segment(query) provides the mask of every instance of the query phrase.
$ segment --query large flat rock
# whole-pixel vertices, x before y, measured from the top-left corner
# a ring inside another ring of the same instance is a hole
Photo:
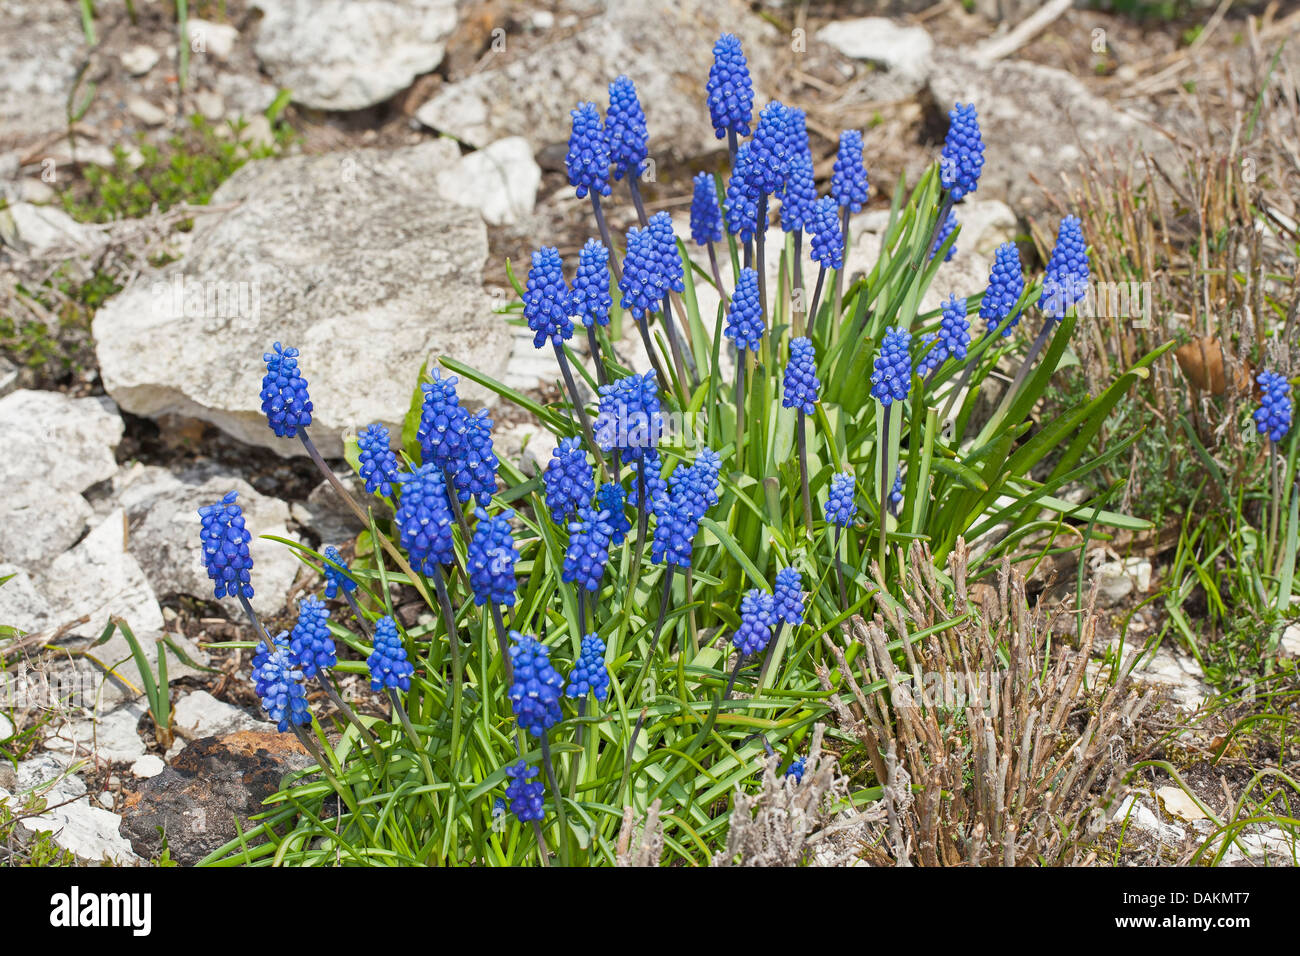
[[[536,150],[567,141],[570,131],[570,112],[578,101],[594,101],[604,112],[608,104],[608,84],[624,73],[636,83],[647,121],[651,159],[687,159],[726,145],[713,134],[704,90],[712,60],[712,48],[721,32],[733,32],[742,40],[755,84],[755,119],[775,81],[776,50],[790,42],[738,0],[687,0],[671,4],[649,4],[636,0],[608,0],[605,12],[576,32],[532,52],[515,54],[510,46],[493,57],[487,69],[442,89],[416,113],[420,122],[479,148],[506,136],[525,135]]]
[[[460,153],[451,142],[437,141],[392,151],[364,150],[249,163],[211,197],[214,205],[235,204],[230,211],[200,221],[189,254],[165,273],[146,275],[99,309],[93,327],[104,386],[124,410],[148,417],[171,413],[207,420],[241,440],[291,455],[303,453],[297,440],[277,438],[267,426],[259,404],[263,354],[276,340],[299,348],[315,409],[310,434],[326,456],[341,455],[343,430],[381,421],[395,428],[406,411],[418,370],[425,360],[451,355],[499,379],[509,352],[509,330],[481,286],[481,271],[488,252],[485,226],[477,212],[441,198],[435,185],[438,173],[456,163]],[[488,400],[491,393],[463,382],[461,397],[470,406]]]

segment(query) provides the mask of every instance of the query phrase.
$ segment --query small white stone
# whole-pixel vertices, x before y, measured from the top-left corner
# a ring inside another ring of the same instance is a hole
[[[192,739],[258,728],[265,723],[258,720],[239,708],[218,700],[205,691],[196,691],[179,700],[173,712],[173,725],[177,731]]]
[[[120,59],[123,65],[132,76],[141,76],[148,73],[159,61],[161,55],[156,49],[140,43],[120,55]]]
[[[886,18],[869,17],[853,20],[832,22],[817,32],[816,39],[828,44],[847,56],[875,63],[914,79],[924,79],[929,69],[933,42],[926,29],[915,26],[901,26]]]
[[[3,714],[0,714],[0,743],[12,737],[15,732],[15,727],[11,720]]]
[[[168,114],[164,109],[139,96],[132,96],[127,99],[126,104],[127,109],[134,117],[147,126],[162,126],[168,121]]]
[[[166,765],[161,758],[153,754],[146,754],[135,761],[130,768],[132,774],[136,777],[142,779],[152,778],[163,772]]]
[[[230,55],[238,36],[238,30],[233,25],[216,23],[198,18],[190,17],[188,21],[188,32],[192,49],[198,54],[209,54],[224,62]]]
[[[440,193],[446,200],[479,209],[487,223],[494,225],[513,223],[532,213],[541,179],[541,172],[528,141],[522,137],[509,137],[496,141],[485,148],[465,155],[452,167],[439,173],[437,181]]]

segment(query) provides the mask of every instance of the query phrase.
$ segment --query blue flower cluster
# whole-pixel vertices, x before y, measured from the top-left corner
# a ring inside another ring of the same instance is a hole
[[[410,687],[410,678],[414,672],[414,666],[408,661],[405,648],[392,617],[385,616],[376,621],[373,650],[367,661],[371,680],[370,685],[373,692],[386,688],[408,691]]]
[[[788,177],[790,160],[789,137],[789,118],[787,109],[780,101],[772,101],[762,109],[750,146],[746,175],[746,179],[752,190],[759,194],[778,195],[783,191]]]
[[[598,701],[603,701],[607,697],[610,679],[604,658],[606,648],[604,643],[595,633],[586,635],[582,638],[580,655],[570,672],[564,695],[570,698],[582,698],[590,691]]]
[[[462,446],[462,456],[453,475],[453,481],[459,502],[466,504],[475,496],[479,504],[485,507],[495,492],[499,462],[494,452],[492,440],[492,421],[486,409],[480,409],[477,413],[467,418],[464,427]]]
[[[595,440],[603,451],[620,451],[625,461],[635,462],[656,447],[664,429],[659,398],[656,373],[652,370],[639,375],[635,374],[599,387],[598,415],[593,426]]]
[[[910,356],[911,334],[905,330],[887,326],[879,354],[875,361],[872,377],[872,395],[887,407],[893,402],[905,400],[911,388],[912,365]]]
[[[812,157],[806,145],[802,150],[794,152],[789,167],[789,175],[781,205],[781,227],[786,232],[809,229],[813,221],[818,197],[815,183]]]
[[[329,612],[322,601],[312,595],[300,601],[298,619],[291,633],[290,647],[305,677],[312,678],[319,672],[332,667],[337,663],[336,648],[329,630]]]
[[[811,257],[825,269],[839,269],[843,267],[843,237],[840,225],[838,207],[834,199],[828,196],[818,200],[814,207],[810,224],[810,228],[813,235],[810,250]]]
[[[323,552],[326,562],[323,567],[325,582],[325,597],[333,600],[338,594],[340,590],[346,594],[357,590],[357,583],[348,573],[348,566],[335,546],[327,546]]]
[[[753,86],[740,40],[733,34],[723,33],[713,48],[714,62],[710,70],[706,88],[708,107],[717,138],[722,139],[731,131],[741,136],[749,136],[753,105]]]
[[[562,439],[554,450],[543,475],[547,507],[554,522],[561,525],[592,499],[595,491],[594,473],[578,438],[571,437]]]
[[[903,476],[901,470],[901,465],[896,470],[896,475],[895,480],[891,489],[890,498],[891,504],[896,507],[902,503],[904,499],[903,486]]]
[[[764,651],[770,642],[773,635],[773,629],[777,620],[773,596],[759,588],[754,588],[747,592],[741,602],[741,619],[740,624],[733,636],[732,642],[734,647],[742,657],[747,655]]]
[[[563,273],[563,264],[555,247],[545,247],[533,253],[523,299],[523,312],[529,327],[534,333],[534,346],[539,349],[548,341],[557,346],[572,337],[574,327],[571,317],[575,310]]]
[[[563,682],[561,677],[549,661],[549,649],[532,637],[512,630],[510,637],[514,642],[509,651],[513,667],[514,682],[509,690],[512,707],[519,725],[536,738],[542,738],[549,728],[561,719],[559,699]]]
[[[724,334],[733,341],[738,351],[759,350],[765,329],[759,295],[757,271],[747,268],[741,270],[728,311]]]
[[[680,464],[674,469],[667,486],[673,498],[680,498],[686,502],[687,510],[697,518],[701,517],[718,502],[718,483],[721,467],[720,455],[705,446],[691,465]]]
[[[660,310],[662,297],[666,294],[660,272],[659,246],[649,228],[634,228],[626,232],[626,252],[618,285],[621,292],[620,306],[639,319]]]
[[[518,558],[510,523],[513,511],[507,510],[492,518],[482,507],[476,510],[477,521],[475,531],[467,549],[467,570],[476,605],[482,606],[490,602],[495,605],[514,606],[517,587],[514,571]]]
[[[693,178],[693,191],[690,215],[690,228],[693,241],[702,246],[712,242],[720,242],[723,237],[721,217],[714,178],[708,172],[700,172]]]
[[[816,357],[812,342],[806,337],[798,337],[791,340],[790,347],[790,357],[785,370],[782,403],[784,407],[798,409],[803,415],[813,415],[819,397],[820,383],[816,375]]]
[[[451,564],[454,560],[452,526],[453,520],[448,499],[444,476],[437,466],[426,463],[412,473],[403,475],[398,507],[395,516],[401,543],[408,553],[413,568],[425,574],[434,574],[439,565]]]
[[[510,810],[520,822],[541,821],[544,817],[544,785],[539,781],[532,780],[538,775],[538,769],[521,760],[515,764],[507,767],[506,772],[511,781],[506,790],[506,796],[510,803]]]
[[[1257,430],[1259,434],[1268,436],[1271,441],[1278,442],[1288,433],[1292,420],[1293,406],[1291,396],[1291,387],[1284,375],[1266,370],[1258,374],[1257,381],[1261,389],[1261,407],[1253,414]]]
[[[647,509],[653,513],[655,504],[661,495],[667,491],[667,483],[662,474],[662,461],[657,451],[652,449],[644,455],[645,494],[643,502],[639,487],[641,470],[638,466],[632,479],[628,500],[634,509]]]
[[[786,771],[785,776],[794,779],[796,784],[801,783],[806,769],[806,759],[801,756],[794,760]]]
[[[857,130],[844,130],[841,134],[837,156],[832,170],[831,195],[839,207],[847,207],[853,214],[859,212],[868,199],[869,184],[863,161],[863,141],[861,132]]]
[[[619,181],[626,172],[634,177],[640,174],[648,153],[648,134],[644,112],[639,101],[634,83],[625,75],[620,75],[609,85],[609,108],[606,115],[605,130],[614,179]]]
[[[611,544],[616,546],[622,544],[627,533],[631,528],[631,523],[625,512],[626,490],[619,484],[611,481],[602,485],[597,492],[596,499],[598,509],[607,515],[607,520],[612,531]]]
[[[738,147],[734,166],[726,187],[725,200],[725,213],[728,232],[739,237],[742,242],[752,241],[757,228],[759,194],[750,180],[751,150],[750,144],[747,140]]]
[[[958,103],[949,113],[950,125],[941,154],[940,170],[941,184],[954,201],[960,201],[968,194],[976,191],[984,162],[984,148],[974,104],[965,105]]]
[[[265,353],[266,372],[263,378],[261,391],[262,409],[273,432],[280,437],[296,437],[298,428],[305,428],[311,424],[313,406],[308,393],[308,384],[298,367],[299,351],[295,348],[285,349],[280,342],[275,342],[272,352]]]
[[[572,125],[566,158],[566,167],[570,184],[575,187],[577,198],[584,198],[592,189],[600,196],[607,196],[612,192],[609,184],[610,162],[609,148],[598,109],[594,103],[584,102],[571,111]]]
[[[1063,217],[1060,223],[1056,243],[1047,265],[1038,307],[1049,318],[1062,319],[1068,309],[1086,296],[1090,275],[1090,268],[1081,221],[1075,216]]]
[[[581,250],[577,270],[572,284],[571,303],[575,315],[579,315],[586,328],[609,325],[612,302],[609,286],[609,252],[601,242],[595,239],[589,239]]]
[[[1008,337],[1019,321],[1020,315],[1012,313],[1024,290],[1024,283],[1017,246],[1008,241],[997,248],[987,287],[979,311],[980,317],[986,320],[989,332],[993,332],[1011,315],[1001,333],[1003,337]]]
[[[393,493],[393,485],[400,470],[397,457],[390,446],[390,432],[384,425],[375,423],[358,433],[359,465],[359,475],[364,480],[366,492],[373,494],[377,491],[382,497],[390,497]]]
[[[657,262],[657,273],[661,290],[661,297],[671,290],[680,293],[684,291],[684,271],[670,214],[664,211],[649,217],[647,228],[653,241],[653,254]]]
[[[444,470],[453,470],[461,454],[462,438],[468,411],[460,405],[456,389],[457,380],[454,375],[443,379],[440,368],[434,368],[430,382],[421,385],[424,394],[417,434],[424,464],[432,463]]]
[[[277,725],[279,732],[287,732],[290,726],[305,726],[311,722],[303,680],[304,675],[287,644],[283,631],[275,641],[276,649],[273,653],[260,643],[252,661],[252,678],[255,690],[267,715]]]
[[[826,522],[842,527],[847,527],[853,524],[857,513],[857,507],[855,501],[855,479],[851,472],[846,471],[832,476],[827,502],[824,510]]]
[[[791,566],[781,569],[776,575],[774,591],[774,614],[777,619],[794,627],[803,623],[805,606],[802,588],[802,578],[799,570]]]
[[[918,374],[923,377],[941,366],[950,357],[962,360],[966,358],[969,342],[969,327],[966,300],[951,294],[941,307],[942,316],[939,330],[924,337],[925,344],[934,343],[918,365]]]
[[[562,566],[562,580],[580,585],[590,592],[598,592],[609,558],[609,548],[615,532],[609,513],[584,504],[578,511],[577,520],[568,525],[570,535]]]
[[[936,236],[929,254],[931,261],[958,225],[958,220],[954,211],[950,211]],[[948,249],[943,261],[948,262],[955,256],[958,250],[956,242]]]
[[[201,522],[200,539],[203,552],[203,561],[209,577],[214,583],[214,594],[217,599],[226,596],[251,598],[254,593],[250,574],[253,564],[249,548],[252,534],[246,529],[241,507],[236,503],[237,492],[232,490],[217,503],[199,508],[198,512]]]

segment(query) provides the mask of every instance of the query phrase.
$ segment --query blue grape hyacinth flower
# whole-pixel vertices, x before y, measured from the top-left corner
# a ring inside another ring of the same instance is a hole
[[[840,224],[837,204],[832,197],[828,196],[817,201],[814,207],[810,227],[813,236],[810,249],[811,257],[825,269],[842,269],[844,245]]]
[[[585,198],[592,189],[597,196],[609,196],[612,189],[609,184],[610,164],[609,148],[599,111],[593,102],[582,102],[571,112],[572,124],[566,159],[566,166],[570,185],[574,186],[578,198]]]
[[[609,549],[614,533],[609,513],[584,504],[579,510],[577,519],[569,524],[569,542],[564,555],[561,577],[563,581],[577,585],[592,593],[599,592],[609,557]]]
[[[296,437],[299,428],[305,428],[311,424],[313,406],[308,393],[308,384],[298,366],[299,351],[295,348],[284,348],[281,343],[275,342],[272,351],[264,354],[266,369],[261,390],[262,410],[267,417],[268,425],[278,437]]]
[[[820,383],[816,375],[816,357],[812,342],[806,337],[798,337],[791,340],[790,347],[790,357],[785,370],[782,403],[784,407],[797,409],[805,415],[813,415],[819,397]]]
[[[509,695],[518,724],[534,737],[541,738],[562,717],[559,702],[563,681],[549,660],[549,649],[532,637],[524,635],[517,631],[510,631],[510,637],[513,642],[509,652],[513,667],[514,680]]]
[[[508,509],[492,518],[481,506],[476,510],[477,524],[467,550],[467,572],[477,607],[487,604],[513,606],[516,599],[517,586],[515,568],[518,558],[510,522],[514,512]]]
[[[1008,337],[1019,321],[1019,313],[1011,314],[1024,291],[1024,282],[1017,246],[1009,241],[999,246],[995,253],[995,259],[979,312],[980,317],[987,322],[987,332],[993,332],[1002,326],[1001,336]]]
[[[789,111],[782,102],[774,100],[768,103],[760,113],[758,124],[751,141],[745,178],[755,192],[771,196],[780,194],[784,189],[789,173],[791,154],[789,144]]]
[[[639,510],[646,509],[653,513],[654,507],[659,498],[669,488],[662,474],[662,461],[656,449],[649,449],[644,456],[644,464],[646,491],[643,503],[639,490],[638,480],[635,474],[632,478],[628,500],[632,507]]]
[[[609,326],[612,297],[610,293],[608,268],[609,252],[601,242],[595,239],[589,239],[581,250],[578,267],[572,283],[571,304],[575,314],[579,316],[585,327]]]
[[[348,574],[349,567],[336,547],[331,545],[326,547],[323,553],[326,560],[323,567],[323,571],[325,579],[325,595],[327,599],[334,599],[341,590],[345,595],[356,590],[358,586],[356,581]]]
[[[384,497],[390,497],[393,493],[393,485],[400,471],[398,459],[390,446],[390,432],[383,424],[370,424],[358,434],[359,464],[359,473],[365,484],[366,492],[373,494],[377,492]]]
[[[741,270],[727,314],[724,335],[732,340],[739,351],[759,350],[765,329],[759,295],[757,272],[752,267]]]
[[[1258,374],[1257,381],[1261,388],[1262,395],[1260,408],[1253,415],[1258,433],[1266,436],[1274,443],[1281,441],[1289,431],[1292,422],[1293,406],[1291,395],[1291,387],[1284,375],[1266,370]]]
[[[743,136],[749,136],[753,107],[753,87],[747,63],[740,40],[733,34],[725,33],[720,36],[713,49],[714,61],[710,69],[706,89],[708,106],[716,137],[721,140],[730,132]]]
[[[653,370],[629,376],[599,388],[598,416],[594,424],[594,436],[602,451],[619,451],[627,462],[636,462],[657,446],[664,429],[656,373]]]
[[[424,395],[417,432],[423,463],[436,465],[443,470],[453,471],[461,454],[465,424],[468,418],[468,411],[460,405],[456,390],[457,378],[453,376],[442,378],[441,369],[434,368],[430,382],[421,385]]]
[[[532,254],[532,261],[523,298],[523,312],[529,327],[534,333],[534,347],[540,348],[549,341],[557,347],[572,336],[574,327],[571,317],[574,311],[571,295],[563,274],[562,261],[555,247],[545,247]]]
[[[510,803],[510,812],[522,823],[541,821],[544,817],[544,785],[539,781],[533,781],[539,772],[537,768],[529,765],[522,760],[507,767],[506,772],[511,781],[506,790],[506,796]]]
[[[753,239],[758,227],[758,207],[759,193],[750,179],[751,145],[748,141],[738,147],[735,164],[728,181],[724,200],[726,224],[728,232],[739,237],[742,242],[748,242]]]
[[[251,534],[246,528],[242,510],[236,502],[238,492],[231,490],[217,503],[199,508],[198,514],[201,520],[200,539],[203,553],[202,558],[209,577],[214,583],[214,594],[217,599],[225,596],[251,598],[254,593],[250,574],[253,564],[249,548]]]
[[[793,627],[803,624],[805,609],[801,573],[792,566],[781,569],[776,575],[774,591],[774,613],[777,619]]]
[[[901,465],[896,470],[896,474],[890,495],[890,501],[892,505],[896,506],[902,503],[904,499],[903,486],[903,476],[901,470]]]
[[[950,124],[941,154],[940,169],[941,184],[955,203],[976,190],[984,162],[984,146],[974,105],[957,103],[949,113]]]
[[[851,213],[859,213],[869,196],[869,183],[863,160],[863,141],[861,132],[857,130],[844,130],[841,134],[836,159],[833,167],[830,193],[839,207],[847,207]]]
[[[440,573],[439,566],[454,563],[452,526],[453,521],[443,473],[436,465],[425,464],[411,473],[402,475],[398,506],[394,518],[398,527],[401,546],[406,549],[414,569],[426,574]]]
[[[806,758],[801,756],[794,759],[785,773],[785,777],[793,778],[796,784],[801,783],[806,769]]]
[[[705,515],[709,509],[718,503],[718,484],[721,467],[721,459],[717,453],[707,447],[702,449],[692,465],[678,465],[673,471],[668,484],[672,497],[686,500],[687,511],[697,519]]]
[[[621,293],[620,305],[638,319],[659,311],[666,288],[661,271],[660,246],[648,227],[640,228],[633,227],[626,233],[626,252],[618,285]]]
[[[620,75],[609,86],[609,108],[606,115],[605,131],[612,171],[615,180],[621,180],[625,173],[634,177],[640,175],[648,152],[648,134],[644,112],[638,98],[635,85],[627,75]]]
[[[626,492],[620,484],[611,481],[602,485],[596,493],[597,509],[608,515],[607,519],[612,531],[611,544],[616,546],[622,544],[627,532],[631,530],[631,523],[625,512]]]
[[[959,224],[955,212],[950,211],[947,216],[937,235],[929,253],[929,258],[931,261]],[[959,250],[955,242],[948,250],[944,257],[943,262],[949,262]]]
[[[395,623],[391,617],[385,616],[376,621],[373,650],[367,661],[372,691],[379,691],[385,688],[410,691],[410,678],[414,672],[414,666],[408,661],[405,648]]]
[[[696,513],[695,502],[688,498],[676,496],[665,491],[654,501],[653,512],[657,521],[652,540],[652,561],[656,564],[667,562],[670,567],[690,568],[691,564],[694,537],[697,533],[700,515]]]
[[[310,596],[300,601],[298,618],[290,636],[290,647],[305,678],[312,678],[320,671],[333,667],[337,663],[336,648],[330,633],[328,623],[330,614],[324,603],[314,596]]]
[[[966,300],[951,294],[941,307],[942,318],[938,332],[926,337],[927,344],[933,341],[933,346],[922,359],[918,368],[918,374],[924,377],[941,366],[950,357],[959,360],[966,359],[969,342],[969,326]]]
[[[583,506],[590,502],[595,492],[594,474],[579,440],[573,437],[563,439],[553,451],[543,475],[546,503],[553,521],[558,525],[562,525]]]
[[[692,239],[697,245],[704,246],[711,242],[721,242],[723,238],[721,211],[719,207],[715,181],[712,175],[706,172],[700,172],[694,178],[690,218]]]
[[[742,657],[747,655],[764,651],[772,639],[774,626],[776,622],[775,603],[772,595],[756,587],[747,592],[741,603],[741,621],[732,639],[733,646]]]
[[[855,501],[855,479],[851,472],[846,471],[832,476],[827,502],[825,506],[825,518],[828,523],[841,527],[847,527],[853,524],[856,518],[857,508]]]
[[[782,229],[787,232],[810,229],[815,216],[815,209],[818,198],[814,177],[812,157],[806,147],[794,153],[789,166],[789,175],[783,197],[780,216]]]
[[[570,671],[564,694],[570,698],[583,698],[590,691],[599,702],[607,698],[610,679],[604,658],[606,648],[604,642],[594,633],[582,637],[580,656]]]
[[[275,640],[276,649],[273,653],[260,643],[252,663],[252,680],[263,709],[281,732],[287,732],[291,726],[298,727],[309,725],[311,721],[306,695],[303,672],[287,643],[286,635],[283,631]]]
[[[466,419],[462,447],[462,456],[457,463],[453,476],[453,483],[459,500],[463,505],[476,497],[479,505],[487,505],[496,490],[499,462],[494,450],[492,439],[493,422],[486,409],[482,409]]]
[[[911,335],[906,330],[888,327],[871,375],[872,395],[887,407],[894,401],[902,401],[908,396],[911,386],[912,364],[910,355]]]
[[[1065,216],[1060,223],[1056,242],[1047,265],[1041,294],[1037,306],[1048,318],[1063,319],[1067,310],[1085,297],[1090,279],[1090,268],[1081,221],[1075,216]]]
[[[657,261],[661,287],[666,295],[668,289],[680,293],[684,291],[684,271],[670,214],[666,210],[649,217],[647,228],[654,244],[654,254]]]

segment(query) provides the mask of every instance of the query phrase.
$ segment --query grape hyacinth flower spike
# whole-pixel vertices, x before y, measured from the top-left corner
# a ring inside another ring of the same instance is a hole
[[[699,383],[693,355],[685,346],[678,330],[671,317],[671,305],[676,305],[677,317],[684,329],[689,329],[680,301],[672,294],[684,292],[684,270],[670,213],[663,211],[650,218],[646,227],[652,240],[662,298],[662,315],[679,378],[684,379],[686,370],[690,372],[692,387],[697,388]]]
[[[967,319],[967,304],[965,299],[951,294],[941,307],[941,324],[937,332],[925,337],[926,344],[932,345],[919,364],[917,374],[928,381],[949,358],[965,360],[969,344],[969,323]]]
[[[323,567],[323,572],[325,579],[325,595],[327,599],[335,599],[341,590],[346,599],[358,587],[357,582],[349,575],[349,566],[336,547],[331,545],[326,547],[323,553],[325,560]]]
[[[710,69],[706,88],[708,107],[717,139],[727,138],[732,168],[736,166],[738,136],[750,136],[750,125],[753,109],[753,87],[747,63],[740,40],[733,34],[725,33],[720,36],[713,49],[714,61]]]
[[[818,198],[814,177],[814,168],[806,127],[805,113],[801,110],[791,109],[789,113],[790,151],[789,173],[783,195],[780,214],[783,232],[793,233],[791,295],[797,305],[793,312],[795,333],[801,332],[802,309],[805,303],[802,264],[804,231],[811,227]]]
[[[987,324],[986,334],[997,333],[1008,338],[1019,321],[1020,314],[1016,306],[1024,290],[1024,281],[1017,246],[1009,241],[999,246],[995,252],[995,258],[981,305],[979,315]]]
[[[542,764],[555,803],[562,833],[567,829],[561,793],[555,780],[551,757],[548,732],[562,717],[559,702],[564,682],[549,660],[549,649],[532,637],[513,630],[509,636],[515,643],[509,648],[514,668],[514,681],[511,686],[509,696],[516,719],[520,727],[539,740],[542,753]]]
[[[565,689],[565,696],[580,701],[580,708],[584,705],[586,696],[590,693],[598,701],[604,701],[608,694],[610,678],[604,658],[606,649],[605,644],[595,633],[585,635],[582,639],[579,658],[571,669]]]
[[[496,490],[499,461],[495,454],[492,438],[493,421],[486,409],[481,409],[466,420],[463,448],[463,456],[458,462],[452,477],[456,491],[456,499],[463,506],[475,498],[479,506],[486,506]],[[462,520],[462,530],[467,541],[469,535]]]
[[[595,482],[593,470],[586,458],[585,451],[577,438],[571,437],[560,440],[543,474],[546,505],[554,523],[562,527],[595,495]]]
[[[871,378],[873,395],[882,405],[879,415],[879,437],[881,453],[880,496],[880,566],[884,568],[887,530],[886,516],[891,485],[888,475],[890,452],[890,437],[891,404],[905,400],[910,392],[913,369],[910,353],[911,335],[906,330],[887,327]]]
[[[368,493],[390,498],[394,492],[394,483],[400,471],[398,459],[390,446],[390,432],[383,424],[375,423],[358,433],[359,472]]]
[[[843,576],[842,559],[840,544],[844,529],[853,525],[856,519],[857,511],[855,500],[855,479],[852,472],[847,471],[832,475],[827,501],[824,507],[824,516],[827,523],[835,527],[833,543],[837,576],[841,602],[841,611],[847,611],[847,593]]]
[[[959,223],[955,212],[950,211],[942,223],[930,248],[929,259],[932,260],[942,247],[949,237],[956,229]],[[942,261],[947,263],[955,256],[958,250],[955,241],[948,249]]]
[[[600,114],[594,103],[584,101],[571,111],[572,123],[566,158],[566,168],[570,185],[574,186],[576,195],[579,199],[590,196],[593,212],[602,241],[607,249],[611,250],[611,265],[617,279],[620,272],[618,260],[613,254],[613,247],[600,200],[602,196],[609,196],[611,191],[609,180],[611,161],[609,146]]]
[[[202,559],[209,578],[214,584],[214,596],[218,599],[229,596],[237,598],[259,637],[267,646],[271,646],[271,638],[259,621],[249,601],[254,594],[251,582],[252,559],[250,551],[251,533],[247,530],[241,507],[237,503],[237,491],[231,490],[219,502],[199,508]]]
[[[596,328],[609,326],[612,301],[609,289],[609,272],[610,251],[597,239],[589,239],[580,252],[579,263],[572,283],[571,294],[572,309],[585,326],[591,358],[596,367],[599,385],[607,384],[608,379]]]
[[[984,146],[974,105],[957,103],[949,113],[950,124],[941,154],[940,165],[940,178],[941,184],[951,202],[957,202],[976,190],[984,162]]]
[[[758,281],[760,316],[767,315],[765,253],[769,197],[783,195],[790,173],[790,111],[780,101],[771,101],[761,111],[751,144],[746,175],[752,190],[757,196],[757,207],[755,211],[755,265]]]
[[[518,558],[510,522],[515,512],[507,509],[493,518],[481,506],[476,512],[477,521],[474,535],[469,542],[467,553],[467,571],[476,606],[490,606],[507,681],[513,682],[512,665],[509,657],[507,633],[501,612],[501,606],[513,607],[516,601],[517,585],[515,568]]]
[[[523,299],[523,311],[529,327],[534,333],[534,347],[541,348],[548,340],[552,346],[563,377],[570,400],[588,444],[594,448],[590,420],[573,376],[563,344],[571,338],[574,326],[570,317],[574,312],[572,297],[564,277],[561,259],[555,247],[545,247],[533,253]]]
[[[637,375],[631,375],[600,388],[599,410],[595,424],[595,435],[600,448],[607,452],[616,452],[623,460],[635,465],[635,498],[640,508],[639,541],[645,542],[648,512],[642,505],[647,500],[648,468],[652,460],[657,465],[655,450],[665,427],[660,406],[656,373],[652,371]],[[640,555],[639,547],[635,554]]]
[[[791,339],[789,360],[785,371],[782,403],[784,407],[797,409],[797,443],[800,467],[805,532],[811,539],[812,531],[812,512],[807,460],[806,425],[806,416],[813,414],[819,397],[820,383],[816,375],[816,354],[812,343],[806,336]]]
[[[861,211],[869,196],[869,183],[863,160],[863,137],[859,130],[844,130],[841,134],[835,162],[833,167],[830,193],[839,208],[839,224],[841,247],[841,259],[846,258],[849,235],[849,215]],[[842,288],[842,268],[836,270],[834,279],[832,316],[839,316]]]
[[[282,734],[292,729],[301,737],[300,728],[310,724],[311,720],[304,683],[304,675],[298,662],[288,645],[282,632],[269,649],[260,646],[253,659],[251,676],[263,709]]]
[[[315,677],[339,712],[372,744],[377,740],[342,697],[326,672],[337,663],[336,647],[329,630],[329,611],[318,598],[310,596],[300,601],[298,618],[290,636],[290,649],[304,678],[309,679]]]
[[[669,381],[664,375],[649,330],[649,316],[660,309],[665,292],[658,243],[648,227],[634,228],[627,231],[624,268],[617,284],[621,293],[620,306],[632,314],[651,364],[659,378],[668,385]]]
[[[746,269],[752,265],[753,241],[757,225],[759,195],[750,178],[750,165],[751,143],[747,141],[740,145],[735,157],[731,174],[727,182],[724,200],[725,221],[728,233],[736,236],[743,245],[743,262]]]
[[[763,321],[758,277],[755,270],[746,268],[740,272],[733,298],[727,311],[724,335],[732,340],[738,351],[736,370],[735,391],[737,430],[737,461],[743,463],[745,420],[745,380],[747,371],[753,364],[752,356],[760,349],[765,328]]]
[[[706,248],[714,281],[720,296],[726,298],[714,244],[723,240],[722,218],[714,177],[706,172],[700,172],[693,178],[693,190],[690,217],[692,239],[698,245]]]
[[[648,134],[644,112],[639,101],[634,82],[624,74],[609,84],[609,108],[606,115],[605,131],[610,155],[611,168],[616,182],[626,175],[629,189],[642,226],[648,222],[638,182],[648,155]]]
[[[1291,396],[1291,387],[1284,375],[1265,369],[1256,378],[1261,390],[1261,405],[1253,414],[1258,434],[1266,436],[1275,445],[1283,439],[1291,428],[1293,408]]]
[[[747,656],[765,651],[773,639],[773,629],[777,621],[773,595],[754,587],[742,599],[740,611],[740,623],[732,638],[732,643],[736,653],[736,661],[722,699],[728,700]]]
[[[817,201],[813,207],[809,228],[812,234],[810,253],[813,260],[819,263],[819,271],[808,314],[808,323],[810,331],[816,327],[818,308],[827,270],[835,270],[837,275],[842,270],[844,261],[845,243],[840,225],[838,205],[833,197],[827,196]]]

